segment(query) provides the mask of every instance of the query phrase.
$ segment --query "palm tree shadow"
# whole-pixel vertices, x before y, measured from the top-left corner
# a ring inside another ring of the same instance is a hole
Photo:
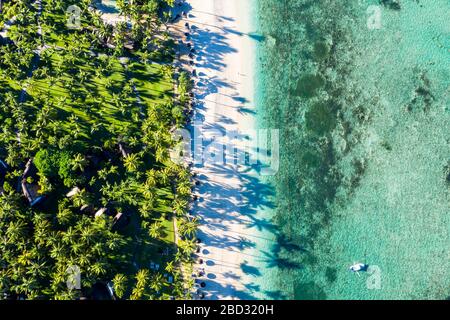
[[[275,195],[273,187],[262,181],[258,173],[258,168],[249,166],[249,172],[238,172],[237,166],[230,164],[208,164],[215,174],[227,180],[239,180],[244,189],[236,191],[236,185],[216,182],[199,177],[201,184],[196,190],[202,199],[193,205],[192,211],[200,217],[204,228],[200,228],[198,235],[204,245],[208,246],[212,251],[216,248],[248,254],[252,261],[262,262],[265,268],[275,268],[281,265],[289,265],[290,261],[277,260],[277,255],[267,254],[263,251],[258,252],[259,241],[264,241],[266,250],[277,253],[280,249],[275,240],[279,230],[272,221],[259,215],[261,211],[274,209],[275,205],[272,201]],[[228,28],[222,29],[211,28],[205,25],[196,25],[189,20],[189,41],[195,50],[196,57],[192,59],[196,69],[197,86],[195,94],[195,118],[203,122],[208,115],[208,107],[217,102],[208,96],[235,89],[235,84],[216,75],[226,67],[225,57],[238,51],[232,47],[226,34],[237,34],[241,36],[247,36],[257,41],[263,41],[264,37],[253,34],[245,34]],[[247,290],[237,290],[225,281],[221,283],[215,279],[205,279],[207,291],[212,299],[216,299],[221,296],[233,296],[241,299],[254,300],[262,294],[274,298],[283,296],[280,291],[263,291],[257,283],[265,276],[259,266],[253,265],[249,258],[249,262],[242,263],[238,267],[243,274],[251,277],[254,282],[246,284]],[[226,135],[224,124],[237,124],[234,119],[222,115],[215,118],[213,123],[204,125],[204,129],[215,129]],[[241,105],[237,110],[241,113],[255,114],[253,110],[244,107],[249,101],[245,98],[238,95],[227,95],[235,102]],[[223,274],[225,279],[245,281],[232,270],[226,270]],[[233,230],[229,226],[234,224],[244,225],[246,230],[239,234]],[[259,238],[255,230],[271,234],[267,239]],[[218,265],[223,266],[223,262],[208,260],[207,265],[211,267]],[[180,11],[188,12],[187,16],[191,18],[190,9],[185,8]],[[203,141],[203,148],[209,145],[210,141]],[[220,19],[232,21],[232,18],[220,17]],[[197,165],[193,168],[206,166],[202,163]],[[223,105],[224,108],[230,108],[234,106]],[[239,141],[245,137],[237,137]],[[191,134],[194,128],[190,126]],[[222,223],[225,218],[227,223]]]

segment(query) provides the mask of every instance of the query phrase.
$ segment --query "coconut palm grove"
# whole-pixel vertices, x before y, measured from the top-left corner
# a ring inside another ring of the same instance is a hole
[[[188,299],[192,281],[183,276],[189,274],[195,249],[196,219],[187,214],[191,195],[192,177],[186,167],[171,161],[169,151],[174,145],[171,132],[185,125],[189,104],[189,75],[173,66],[175,43],[167,28],[174,0],[153,0],[117,1],[116,5],[123,20],[112,24],[102,18],[101,1],[35,0],[3,0],[1,4],[0,25],[0,194],[0,299],[143,299]],[[79,282],[68,283],[69,272],[77,272]]]

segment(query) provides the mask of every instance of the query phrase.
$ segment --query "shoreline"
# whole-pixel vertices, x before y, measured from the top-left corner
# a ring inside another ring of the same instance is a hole
[[[226,133],[256,129],[255,102],[255,83],[254,83],[257,42],[251,35],[254,30],[252,15],[252,0],[245,3],[236,0],[224,2],[218,0],[206,2],[199,0],[191,0],[184,4],[187,15],[180,20],[179,27],[188,23],[190,35],[188,40],[195,50],[195,87],[194,130],[199,130],[204,137],[203,148],[213,148],[212,140],[226,142]],[[195,274],[201,271],[205,276],[197,278],[199,283],[205,282],[204,288],[197,283],[196,289],[203,294],[205,299],[255,299],[261,297],[255,295],[256,279],[262,276],[257,266],[258,260],[266,261],[266,257],[258,257],[258,252],[261,241],[265,237],[262,225],[269,222],[258,217],[258,211],[252,206],[260,206],[253,193],[259,194],[257,173],[252,170],[242,170],[237,164],[210,163],[206,161],[201,164],[194,164],[193,170],[201,184],[194,189],[199,199],[194,202],[192,212],[200,221],[197,234],[200,241],[194,269]],[[246,139],[235,142],[237,150],[245,148]],[[197,127],[201,120],[201,128]]]

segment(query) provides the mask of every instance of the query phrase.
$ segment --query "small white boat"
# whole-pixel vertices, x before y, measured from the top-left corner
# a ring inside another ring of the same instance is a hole
[[[357,263],[353,265],[352,264],[349,269],[354,272],[365,271],[367,269],[367,265],[363,263]]]

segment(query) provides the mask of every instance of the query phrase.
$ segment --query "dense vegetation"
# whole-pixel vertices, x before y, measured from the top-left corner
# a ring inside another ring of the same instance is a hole
[[[191,178],[187,169],[170,161],[169,150],[174,144],[170,130],[183,126],[189,80],[182,74],[178,86],[178,98],[174,91],[174,70],[172,66],[172,41],[164,28],[169,16],[167,12],[173,1],[166,0],[116,1],[125,20],[114,25],[106,23],[90,1],[42,0],[19,0],[4,2],[0,20],[0,29],[7,29],[7,38],[0,38],[0,192],[0,298],[19,299],[55,299],[98,298],[103,297],[107,282],[112,284],[117,299],[156,299],[185,298],[192,283],[182,280],[184,268],[189,267],[195,247],[193,238],[197,223],[187,214],[191,190]],[[81,28],[67,28],[67,8],[74,3],[81,9]],[[70,289],[67,285],[68,271],[74,265],[81,270],[82,290]],[[180,234],[179,238],[174,235],[175,223]]]

